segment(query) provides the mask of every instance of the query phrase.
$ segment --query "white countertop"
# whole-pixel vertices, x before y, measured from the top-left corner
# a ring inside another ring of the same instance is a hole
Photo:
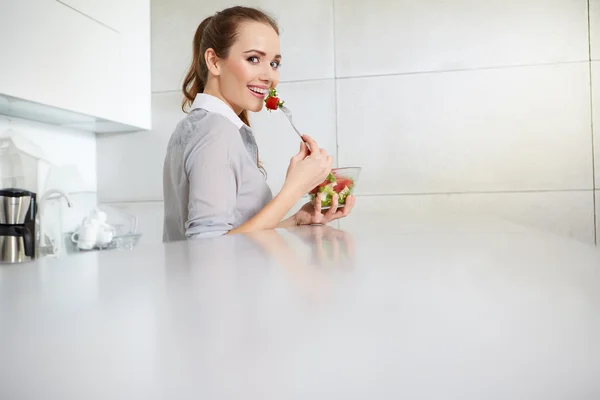
[[[487,399],[600,399],[600,256],[594,247],[495,220],[464,219],[375,223],[347,233],[330,228],[310,227],[156,246],[140,246],[132,251],[97,252],[17,266],[0,267],[0,399],[104,399]]]

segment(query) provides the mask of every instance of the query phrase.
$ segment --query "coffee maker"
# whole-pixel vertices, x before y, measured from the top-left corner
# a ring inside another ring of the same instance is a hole
[[[36,258],[36,219],[37,207],[36,194],[27,190],[12,188],[0,189],[0,263],[9,264],[15,264],[30,261]]]

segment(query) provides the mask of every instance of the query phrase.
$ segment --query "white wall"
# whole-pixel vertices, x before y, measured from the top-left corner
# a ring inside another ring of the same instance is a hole
[[[10,129],[21,135],[41,148],[50,163],[55,165],[72,164],[76,165],[84,181],[85,186],[82,190],[95,192],[97,187],[96,154],[96,136],[92,133],[66,128],[0,115],[0,136]]]
[[[310,134],[333,153],[339,166],[362,165],[355,213],[341,223],[342,228],[361,224],[365,219],[418,214],[490,214],[591,243],[595,242],[595,190],[600,188],[599,171],[594,172],[594,150],[600,150],[592,136],[592,113],[600,130],[600,107],[591,108],[590,93],[600,105],[600,0],[590,0],[591,50],[588,38],[588,4],[586,0],[457,0],[452,2],[401,0],[316,0],[293,2],[249,0],[241,3],[261,7],[275,15],[281,25],[283,62],[279,92],[292,110],[300,129]],[[162,163],[167,142],[176,123],[182,118],[180,84],[191,57],[191,41],[197,25],[206,15],[235,3],[227,1],[152,0],[153,131],[98,137],[98,183],[100,200],[122,206],[139,215],[146,241],[160,241],[162,218]],[[289,157],[297,150],[297,138],[282,116],[263,112],[252,118],[271,187],[280,189]]]

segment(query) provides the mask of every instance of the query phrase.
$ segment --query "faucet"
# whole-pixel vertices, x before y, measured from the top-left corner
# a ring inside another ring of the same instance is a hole
[[[43,195],[40,201],[41,205],[42,204],[53,194],[58,194],[58,195],[66,200],[68,207],[72,207],[72,202],[69,196],[63,191],[59,189],[48,189]]]
[[[43,227],[43,213],[46,201],[48,200],[51,195],[57,195],[61,198],[64,198],[69,208],[71,208],[73,204],[69,196],[64,191],[57,189],[48,189],[42,196],[38,203],[39,207],[38,220],[39,237],[38,252],[39,256],[59,256],[59,248],[53,240],[45,234]],[[62,238],[58,239],[62,241]]]

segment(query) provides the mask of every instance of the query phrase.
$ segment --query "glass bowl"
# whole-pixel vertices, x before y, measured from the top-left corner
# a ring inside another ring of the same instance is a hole
[[[312,190],[309,194],[312,203],[314,206],[318,195],[321,192],[321,209],[330,209],[334,193],[338,193],[338,208],[344,207],[347,196],[354,193],[358,177],[361,171],[361,167],[344,167],[340,168],[333,168],[327,178],[319,185]]]

